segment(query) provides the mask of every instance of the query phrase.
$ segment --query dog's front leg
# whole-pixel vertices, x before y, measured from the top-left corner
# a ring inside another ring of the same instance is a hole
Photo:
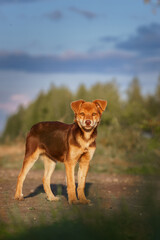
[[[79,161],[78,179],[78,188],[77,190],[78,194],[79,202],[83,204],[89,204],[91,201],[90,200],[86,198],[84,191],[85,187],[86,177],[88,172],[89,166],[89,164],[95,150],[96,149],[90,149],[92,150],[88,152],[83,155],[82,156]]]
[[[76,163],[74,162],[66,161],[65,164],[67,179],[67,186],[68,198],[69,204],[77,204],[78,202],[76,195],[75,184],[75,179],[74,172]]]
[[[84,192],[85,186],[86,178],[88,171],[89,167],[89,163],[88,159],[87,161],[82,158],[79,163],[78,178],[78,186],[77,193],[78,191],[78,196],[80,203],[85,204],[89,204],[90,202],[91,201],[87,199]]]

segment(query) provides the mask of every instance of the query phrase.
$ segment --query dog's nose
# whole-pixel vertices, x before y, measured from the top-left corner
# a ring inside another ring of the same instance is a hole
[[[86,120],[85,123],[88,127],[91,123],[91,120]]]

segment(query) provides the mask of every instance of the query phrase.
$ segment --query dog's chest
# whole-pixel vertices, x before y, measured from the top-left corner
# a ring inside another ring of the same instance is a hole
[[[80,136],[79,135],[76,139],[77,143],[76,145],[74,144],[70,146],[70,154],[69,154],[71,158],[77,160],[75,159],[79,159],[79,158],[82,154],[91,152],[93,151],[93,147],[91,147],[92,142],[93,144],[94,139],[91,139],[93,138],[86,140],[88,139],[84,139]]]
[[[87,152],[89,148],[89,147],[93,141],[94,140],[90,138],[88,139],[83,139],[82,137],[78,136],[77,139],[77,141],[80,147],[79,147],[82,152]]]

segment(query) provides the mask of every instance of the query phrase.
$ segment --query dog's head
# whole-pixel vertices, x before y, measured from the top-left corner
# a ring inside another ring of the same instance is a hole
[[[107,105],[107,101],[103,100],[95,100],[92,102],[86,102],[83,100],[79,100],[71,103],[71,107],[75,114],[75,120],[78,124],[80,128],[86,131],[89,131],[95,128],[98,124],[100,122],[101,116]]]

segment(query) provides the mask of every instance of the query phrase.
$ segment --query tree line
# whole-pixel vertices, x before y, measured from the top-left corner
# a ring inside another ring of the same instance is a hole
[[[36,99],[30,103],[28,107],[19,106],[18,112],[10,116],[6,122],[6,126],[2,134],[1,139],[2,142],[8,142],[18,138],[25,138],[32,125],[41,121],[60,121],[72,124],[74,116],[70,106],[71,101],[79,99],[83,99],[87,101],[91,101],[95,99],[104,99],[108,101],[107,110],[104,112],[101,124],[102,127],[112,126],[116,128],[117,126],[126,128],[131,127],[140,129],[159,135],[160,131],[160,78],[158,79],[157,86],[154,93],[149,95],[143,95],[141,87],[138,78],[134,78],[126,91],[126,95],[125,99],[121,97],[119,89],[115,81],[107,83],[98,83],[87,89],[84,84],[79,87],[76,93],[71,92],[67,87],[57,87],[53,85],[50,88],[47,93],[41,91]]]

